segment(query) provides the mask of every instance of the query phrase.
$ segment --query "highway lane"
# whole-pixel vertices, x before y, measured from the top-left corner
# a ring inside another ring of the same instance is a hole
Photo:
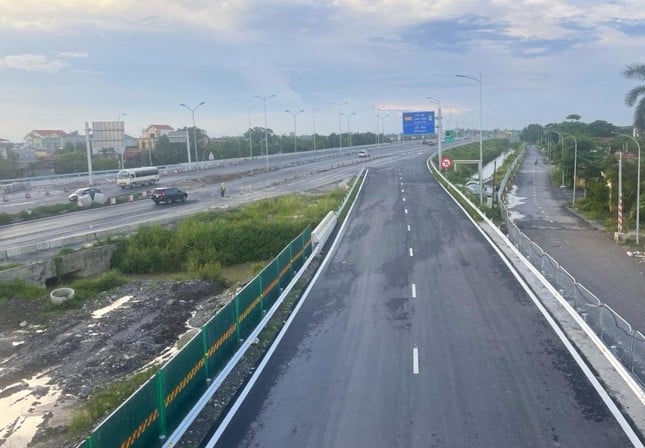
[[[278,446],[337,447],[361,446],[380,447],[517,447],[521,446],[614,447],[630,446],[626,436],[558,339],[500,259],[477,230],[425,171],[423,156],[404,158],[386,167],[372,168],[338,247],[259,378],[218,441],[217,447],[274,447]]]
[[[551,181],[551,165],[544,159],[536,146],[530,146],[528,150],[527,156],[514,183],[515,187],[509,195],[509,207],[515,222],[522,231],[539,245],[581,283],[625,318],[637,329],[645,331],[645,315],[642,311],[642,307],[645,302],[645,264],[626,256],[627,246],[613,243],[610,234],[596,230],[593,226],[572,213],[568,208],[571,203],[571,190],[554,187]],[[540,161],[534,164],[536,158]]]
[[[184,216],[212,208],[230,207],[254,200],[300,191],[309,191],[347,180],[357,173],[361,167],[392,157],[404,157],[411,152],[427,151],[427,147],[415,144],[392,145],[373,151],[373,157],[360,160],[357,156],[358,150],[344,151],[342,156],[338,156],[337,150],[314,154],[301,153],[277,156],[271,171],[259,171],[251,175],[241,175],[226,182],[230,196],[223,200],[219,197],[219,185],[204,179],[208,176],[220,176],[224,173],[217,169],[192,173],[183,173],[163,178],[159,185],[178,185],[187,189],[189,197],[185,204],[174,204],[170,206],[154,206],[150,200],[140,200],[129,203],[94,209],[6,226],[0,227],[0,245],[4,250],[75,235],[81,235],[122,226],[149,223],[160,219]]]

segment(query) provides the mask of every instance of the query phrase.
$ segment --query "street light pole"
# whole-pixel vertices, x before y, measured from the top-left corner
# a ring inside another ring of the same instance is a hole
[[[123,136],[122,145],[120,156],[120,169],[124,169],[124,162],[125,142],[125,125],[124,127],[124,132]],[[117,118],[117,122],[120,122],[123,117],[127,116],[127,113],[122,113],[124,114],[119,114]]]
[[[315,113],[319,110],[314,108],[312,112],[313,122],[313,149],[315,152],[316,148],[316,126]]]
[[[438,105],[438,115],[437,119],[438,123],[438,143],[437,141],[438,147],[438,161],[441,165],[442,153],[442,117],[441,100],[431,97],[426,97],[429,101],[434,102]]]
[[[640,213],[640,196],[641,174],[641,148],[639,142],[633,137],[626,134],[622,134],[614,133],[620,136],[626,137],[632,140],[636,143],[638,150],[637,175],[637,198],[636,221],[636,244],[639,245],[639,235]]]
[[[480,73],[478,78],[466,75],[460,74],[455,75],[460,78],[465,78],[473,80],[479,83],[480,91],[480,133],[479,137],[480,149],[479,172],[480,194],[480,207],[483,203],[483,181],[482,177],[483,159],[483,91],[483,87],[482,78]]]
[[[342,114],[341,109],[342,106],[347,104],[347,101],[343,102],[335,102],[331,103],[338,106],[338,113],[339,133],[339,155],[343,154],[342,153],[342,127],[341,118]]]
[[[389,113],[386,113],[385,115],[381,117],[381,132],[383,135],[381,141],[384,142],[384,121],[389,115]]]
[[[255,107],[251,105],[248,109],[249,129],[249,148],[251,161],[253,159],[252,142],[252,136],[251,117],[251,111],[255,109]]]
[[[575,206],[576,191],[577,173],[577,138],[571,134],[566,133],[562,133],[574,139],[574,157],[573,180],[573,187],[572,202],[572,206]]]
[[[180,106],[184,107],[189,110],[191,111],[192,117],[193,135],[195,154],[195,161],[198,162],[198,158],[197,145],[196,137],[195,116],[195,110],[205,103],[205,101],[202,101],[202,102],[196,105],[195,107],[191,108],[188,106],[180,102]]]
[[[297,118],[296,120],[297,115],[305,111],[302,109],[294,113],[289,110],[286,110],[286,112],[292,115],[294,120],[294,153],[297,152]]]
[[[380,110],[378,107],[376,110],[376,142],[377,148],[381,149],[380,148],[379,132],[380,116]]]
[[[564,139],[563,135],[559,132],[554,130],[549,130],[549,133],[556,133],[559,137],[561,145],[561,158],[560,162],[561,166],[560,168],[561,172],[561,184],[560,188],[564,188],[565,187],[564,182],[564,170],[562,166],[562,162],[564,157]]]
[[[351,116],[357,114],[354,112],[346,114],[345,114],[341,112],[340,115],[345,117],[347,122],[347,130],[349,138],[349,145],[347,146],[352,146],[351,138],[350,121]]]
[[[267,123],[266,102],[267,100],[276,96],[275,94],[268,96],[253,96],[263,101],[264,113],[264,117],[265,139],[265,143],[266,163],[266,170],[268,173],[269,169],[268,146],[268,136]]]

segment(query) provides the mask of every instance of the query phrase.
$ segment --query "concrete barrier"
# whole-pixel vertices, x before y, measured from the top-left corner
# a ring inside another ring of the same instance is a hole
[[[315,245],[324,245],[335,227],[336,226],[337,218],[336,212],[330,211],[325,217],[312,232],[312,240]]]

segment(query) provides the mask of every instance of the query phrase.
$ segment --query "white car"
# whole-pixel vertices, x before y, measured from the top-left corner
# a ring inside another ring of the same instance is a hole
[[[75,202],[81,197],[86,196],[90,196],[93,201],[95,194],[102,193],[101,189],[94,187],[85,187],[87,188],[82,188],[75,191],[67,197],[71,202]]]
[[[358,157],[362,158],[367,157],[368,157],[368,152],[365,150],[360,150],[358,154]]]

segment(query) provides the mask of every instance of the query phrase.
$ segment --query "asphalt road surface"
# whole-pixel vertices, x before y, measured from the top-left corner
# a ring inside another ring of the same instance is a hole
[[[265,368],[216,445],[220,447],[630,447],[626,436],[555,334],[485,239],[425,170],[423,155],[401,160],[389,167],[372,168],[339,245]]]
[[[551,184],[551,165],[546,162],[536,147],[528,147],[528,152],[521,170],[515,180],[515,187],[509,198],[509,207],[512,211],[516,225],[527,235],[555,259],[579,282],[583,284],[602,301],[608,304],[629,322],[637,330],[645,331],[645,314],[642,310],[645,303],[645,264],[640,259],[628,257],[625,253],[630,247],[614,243],[609,232],[598,230],[592,225],[571,212],[569,208],[572,200],[572,191],[567,188],[561,189]],[[537,158],[538,164],[533,163]]]

